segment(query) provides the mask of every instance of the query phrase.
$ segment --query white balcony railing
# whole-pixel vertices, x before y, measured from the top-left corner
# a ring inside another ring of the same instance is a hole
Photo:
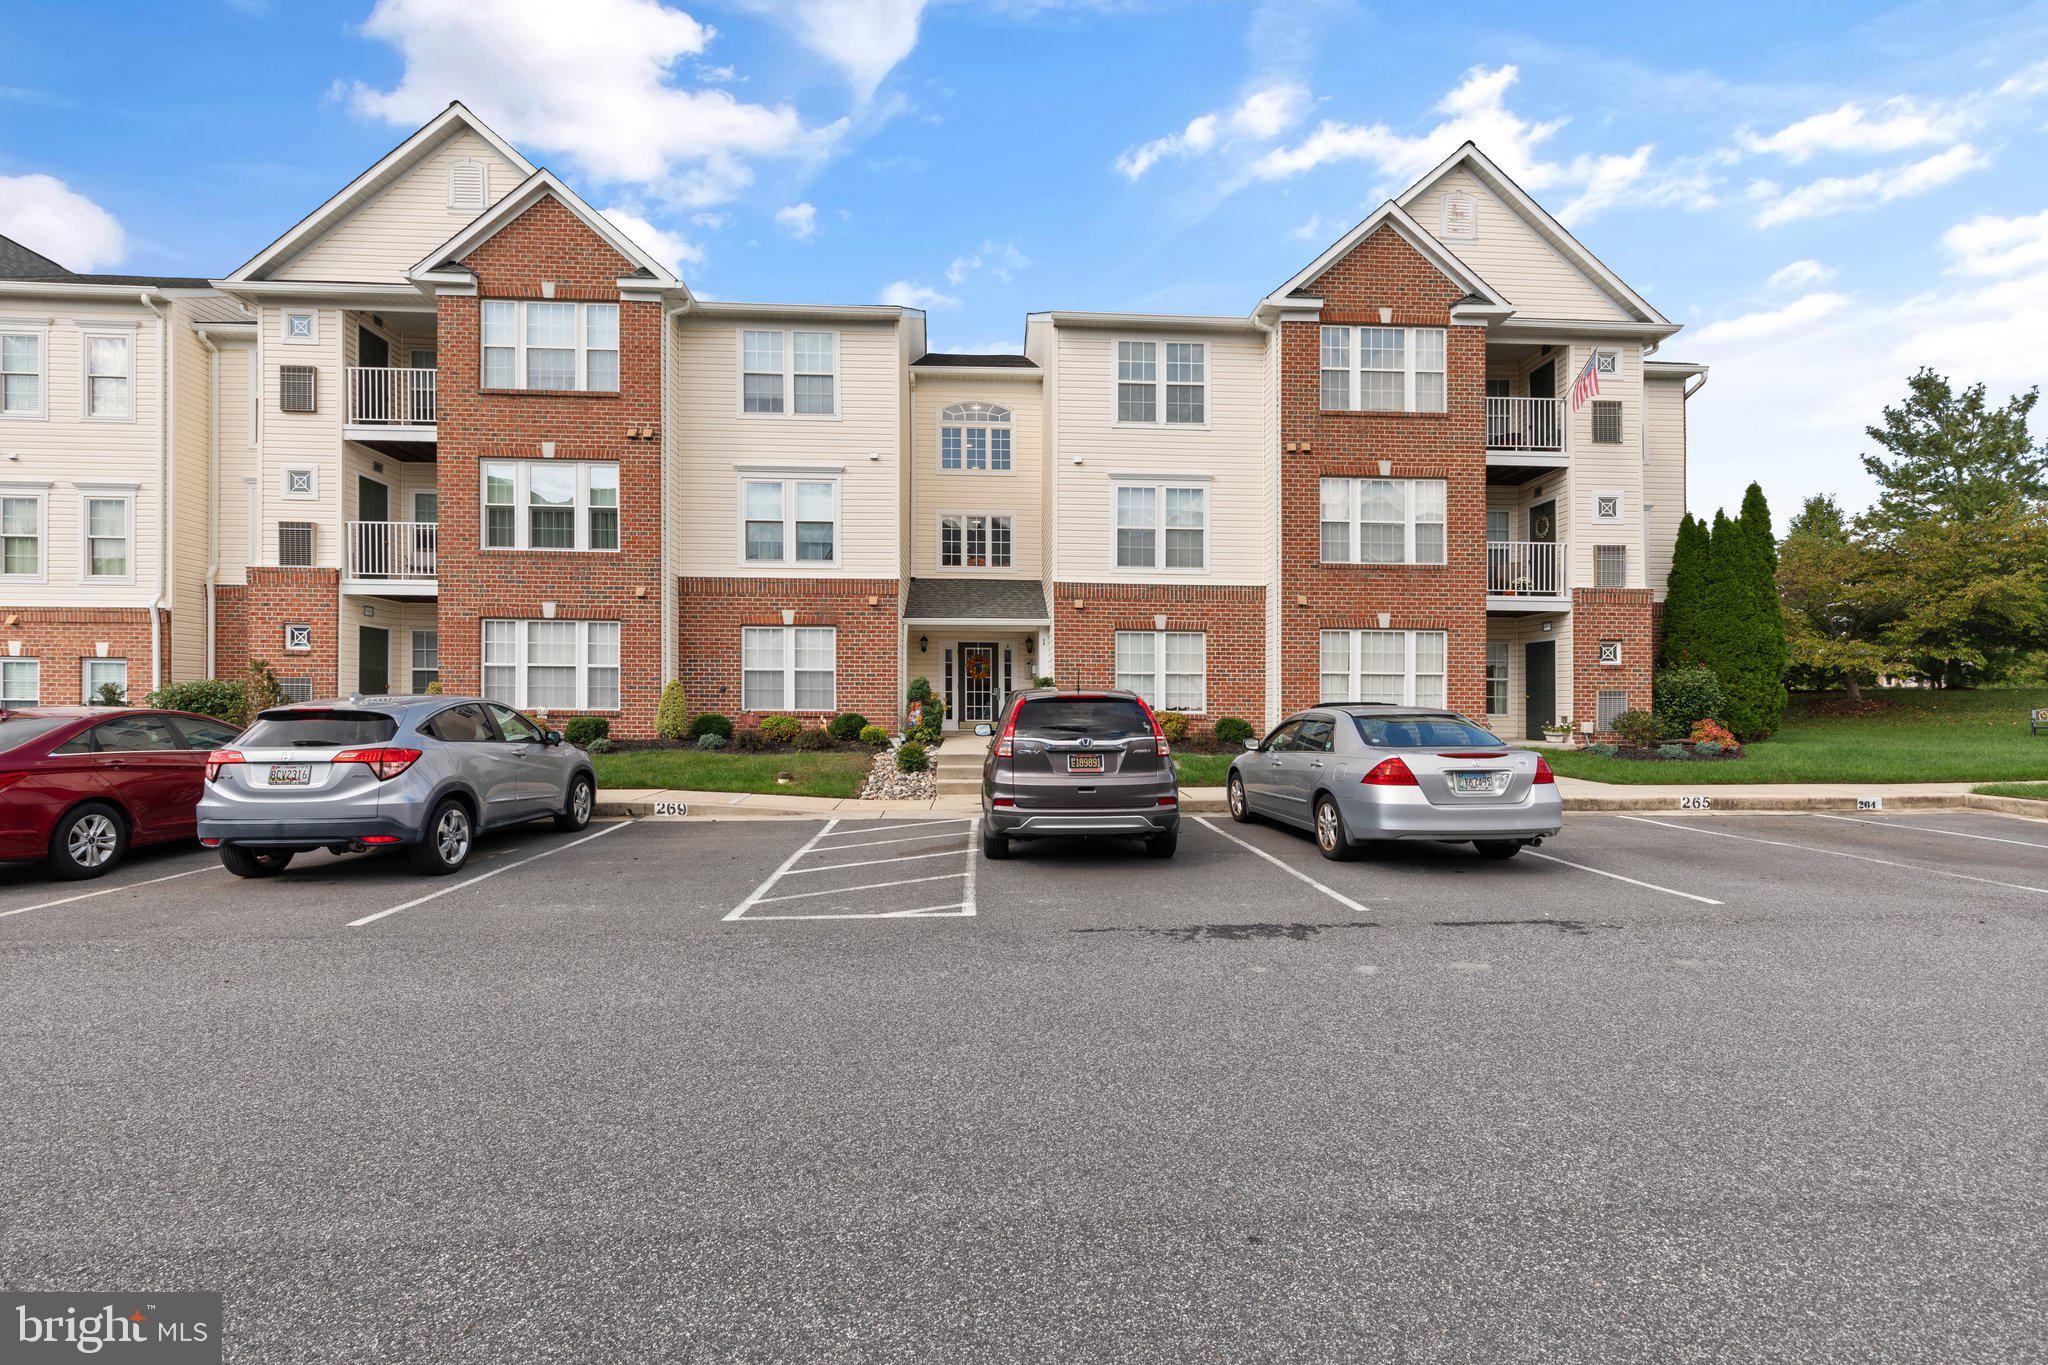
[[[436,581],[436,523],[426,522],[350,521],[347,525],[347,569],[349,578],[420,582]]]
[[[1488,541],[1487,546],[1487,591],[1490,596],[1559,598],[1565,594],[1565,547],[1562,543],[1523,541]]]
[[[1555,398],[1487,396],[1486,401],[1487,449],[1557,453],[1564,451],[1564,426],[1561,400]]]
[[[350,425],[419,427],[435,425],[436,371],[430,368],[354,367],[347,368],[347,421]]]

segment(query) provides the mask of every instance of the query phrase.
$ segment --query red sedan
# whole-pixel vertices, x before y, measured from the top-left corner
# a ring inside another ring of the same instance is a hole
[[[239,728],[202,715],[133,708],[43,707],[0,711],[0,860],[43,860],[52,875],[69,880],[100,876],[118,864],[130,846],[194,838],[206,755],[234,740]]]

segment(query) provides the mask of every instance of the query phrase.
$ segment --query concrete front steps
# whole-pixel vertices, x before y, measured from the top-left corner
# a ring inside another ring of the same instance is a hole
[[[981,791],[981,773],[990,743],[990,737],[963,732],[945,734],[939,748],[932,753],[937,795],[942,801],[950,797],[964,797],[978,799]]]

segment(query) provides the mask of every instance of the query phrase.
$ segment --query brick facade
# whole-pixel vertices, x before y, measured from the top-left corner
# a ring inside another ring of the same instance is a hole
[[[1573,589],[1573,675],[1573,718],[1576,723],[1597,719],[1599,691],[1621,689],[1628,693],[1628,709],[1648,711],[1652,705],[1652,677],[1655,670],[1652,590],[1644,589]],[[1600,645],[1603,640],[1621,641],[1621,665],[1601,665]],[[1595,737],[1604,740],[1617,738],[1612,731],[1597,731]]]
[[[104,657],[128,660],[128,697],[137,703],[152,687],[151,608],[0,608],[0,649],[6,656],[39,659],[39,703],[46,705],[78,705],[90,699],[83,697],[83,661],[100,656],[98,645],[107,645]],[[164,680],[169,680],[170,613],[160,613],[160,640],[164,655]]]
[[[616,281],[637,268],[553,197],[546,195],[474,250],[463,262],[478,276],[477,296],[443,295],[438,302],[439,674],[448,692],[481,690],[481,621],[488,618],[542,619],[550,602],[557,620],[607,620],[620,622],[620,708],[606,713],[620,737],[651,736],[662,678],[661,304],[622,298]],[[615,552],[510,551],[481,549],[481,460],[542,458],[543,442],[553,442],[553,460],[615,461],[620,467],[619,549]],[[540,300],[550,284],[552,301],[619,303],[620,389],[614,393],[481,390],[480,300]],[[554,709],[551,722],[574,713]]]
[[[281,681],[305,679],[315,697],[346,693],[340,679],[340,574],[338,569],[251,567],[246,572],[246,586],[223,585],[215,589],[215,676],[232,680],[242,679],[251,658],[264,660]],[[286,624],[304,624],[311,627],[312,649],[308,652],[287,652],[284,648]]]
[[[1484,715],[1485,539],[1484,329],[1450,324],[1450,309],[1465,294],[1388,226],[1358,244],[1306,289],[1324,300],[1320,322],[1292,321],[1281,324],[1281,707],[1290,711],[1320,699],[1320,632],[1335,629],[1441,630],[1447,632],[1447,703],[1465,714]],[[1320,562],[1320,479],[1345,477],[1442,478],[1447,484],[1445,565],[1364,566]],[[1445,413],[1377,413],[1322,410],[1320,395],[1320,324],[1444,327],[1447,336]]]
[[[1266,590],[1260,586],[1219,586],[1061,582],[1053,585],[1054,676],[1062,686],[1110,687],[1115,685],[1115,633],[1126,630],[1154,632],[1162,615],[1167,631],[1201,631],[1206,635],[1206,710],[1195,714],[1206,723],[1225,716],[1241,718],[1262,729],[1266,700]]]
[[[891,728],[898,724],[904,698],[898,668],[901,643],[898,580],[856,579],[756,577],[685,577],[679,580],[679,669],[691,712],[714,712],[732,717],[772,714],[742,708],[741,630],[748,626],[830,626],[836,628],[836,712],[858,711],[871,722]],[[816,724],[830,717],[784,708],[779,710]]]

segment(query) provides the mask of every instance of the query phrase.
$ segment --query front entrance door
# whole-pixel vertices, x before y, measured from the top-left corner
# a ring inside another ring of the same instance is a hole
[[[1554,722],[1557,718],[1556,681],[1556,641],[1544,641],[1525,644],[1526,715],[1524,727],[1526,737],[1539,736],[1543,725]]]
[[[1557,540],[1556,505],[1553,499],[1530,506],[1528,515],[1529,521],[1529,540],[1553,545]]]
[[[1529,396],[1533,398],[1556,398],[1556,368],[1555,361],[1546,361],[1531,371],[1528,377]]]
[[[368,329],[359,327],[357,364],[362,367],[385,368],[390,366],[390,347],[384,337]]]
[[[390,520],[389,487],[382,482],[366,475],[358,475],[357,519],[366,522],[384,522]]]
[[[997,650],[994,644],[961,644],[960,722],[966,725],[994,721],[998,686],[996,679]]]
[[[366,695],[380,695],[389,693],[390,661],[390,633],[383,627],[359,626],[358,647],[359,690]]]

